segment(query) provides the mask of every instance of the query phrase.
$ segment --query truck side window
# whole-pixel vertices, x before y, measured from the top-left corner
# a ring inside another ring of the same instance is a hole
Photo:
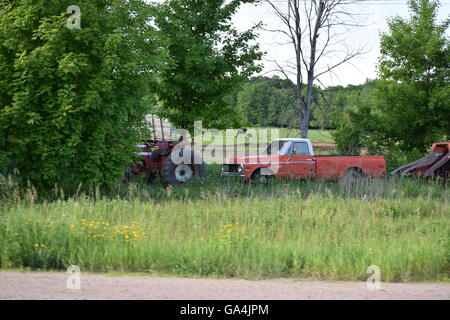
[[[265,154],[270,155],[281,155],[283,150],[287,148],[285,147],[290,144],[286,141],[273,141],[272,143],[268,145],[267,149],[265,150]]]
[[[298,155],[310,155],[309,149],[307,143],[301,142],[295,142],[293,147],[296,152],[295,154]]]

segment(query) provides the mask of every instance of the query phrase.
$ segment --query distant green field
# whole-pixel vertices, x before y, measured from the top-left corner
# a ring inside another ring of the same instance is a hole
[[[308,133],[308,140],[309,138],[312,142],[333,143],[334,143],[334,141],[332,135],[331,136],[332,131],[328,130],[309,130]],[[278,130],[280,130],[280,137],[283,138],[296,138],[300,137],[300,130],[298,129],[291,129],[291,130],[284,128]],[[273,128],[268,128],[271,129],[275,129]]]
[[[270,128],[248,128],[247,133],[251,133],[252,137],[245,140],[245,136],[241,134],[240,138],[236,137],[237,129],[233,129],[228,131],[219,131],[219,135],[213,135],[207,132],[203,137],[203,142],[206,144],[214,142],[219,143],[223,140],[225,144],[230,144],[234,141],[237,143],[247,141],[251,143],[267,143],[271,141],[275,138],[300,138],[300,133],[299,129],[293,129],[268,127]],[[333,131],[321,130],[309,130],[309,134],[308,138],[313,142],[334,143],[331,133]],[[270,135],[277,130],[279,134]],[[263,131],[267,129],[267,134]]]
[[[204,184],[194,182],[179,188],[164,190],[160,184],[133,184],[102,195],[98,191],[52,201],[37,202],[35,190],[19,191],[6,184],[0,186],[0,267],[39,270],[63,270],[71,265],[79,265],[82,271],[114,271],[193,276],[259,278],[288,277],[341,280],[365,280],[368,276],[366,269],[371,265],[380,266],[382,281],[448,280],[448,248],[449,188],[443,181],[415,180],[390,178],[362,181],[353,184],[295,180],[275,181],[268,185],[248,184],[240,180],[220,178],[220,165],[207,166],[207,178]]]

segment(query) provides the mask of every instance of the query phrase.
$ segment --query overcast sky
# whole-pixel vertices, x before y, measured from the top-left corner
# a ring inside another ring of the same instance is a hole
[[[351,11],[364,14],[363,27],[352,28],[342,39],[348,47],[355,48],[363,47],[367,53],[354,59],[349,63],[343,65],[336,69],[334,73],[325,75],[319,79],[323,86],[358,84],[364,83],[368,79],[373,79],[377,77],[376,71],[379,54],[379,34],[388,30],[387,25],[387,19],[396,15],[404,17],[409,17],[408,0],[362,0],[350,9]],[[295,56],[292,45],[281,46],[276,43],[284,41],[280,34],[261,30],[258,40],[262,50],[266,52],[263,62],[263,70],[261,74],[270,76],[277,67],[272,61],[276,60],[279,64],[284,64],[288,61],[292,61]],[[232,20],[237,29],[242,31],[250,28],[259,22],[264,23],[266,29],[279,29],[281,25],[279,20],[267,2],[263,0],[260,5],[242,5]],[[438,20],[442,21],[450,17],[450,0],[441,0],[441,6],[439,10]],[[281,8],[286,6],[286,0],[272,0]],[[325,63],[332,65],[337,59],[330,56]],[[145,0],[149,2],[162,2],[165,0]]]
[[[387,31],[387,26],[386,19],[396,15],[408,17],[409,13],[407,4],[407,0],[369,0],[362,4],[360,3],[354,6],[351,10],[367,14],[364,18],[364,26],[352,29],[345,35],[345,43],[351,47],[355,48],[364,46],[368,52],[362,56],[354,59],[351,64],[345,64],[338,68],[333,76],[325,75],[320,79],[324,86],[356,84],[364,83],[367,78],[373,79],[376,78],[376,66],[379,54],[379,36],[380,32]],[[272,70],[276,69],[276,65],[270,60],[276,60],[281,64],[287,61],[293,61],[294,53],[292,45],[281,46],[276,44],[282,41],[282,35],[266,31],[261,31],[258,41],[262,49],[267,52],[264,62],[263,60],[264,68],[263,74],[270,75]],[[257,6],[251,5],[246,5],[242,6],[234,18],[233,21],[237,28],[241,30],[247,29],[261,20],[265,24],[267,29],[276,29],[280,27],[280,21],[274,14],[272,8],[266,3]],[[450,0],[442,0],[439,12],[439,22],[450,16]],[[285,0],[275,0],[281,8],[286,6]],[[332,64],[334,58],[330,58],[328,63]]]

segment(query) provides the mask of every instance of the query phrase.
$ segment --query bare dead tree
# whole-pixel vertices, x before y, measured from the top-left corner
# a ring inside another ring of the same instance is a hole
[[[360,26],[356,17],[360,14],[351,13],[347,10],[349,5],[356,3],[356,0],[287,0],[283,1],[277,0],[266,0],[270,5],[282,23],[283,28],[275,30],[265,30],[280,33],[287,37],[288,43],[295,48],[295,63],[289,63],[283,66],[274,60],[278,70],[288,79],[290,74],[296,77],[295,85],[296,107],[299,116],[301,137],[307,138],[310,118],[314,95],[314,86],[316,82],[320,82],[320,77],[326,74],[333,73],[336,68],[348,62],[364,52],[362,47],[352,50],[346,45],[341,37],[353,27]],[[323,66],[323,60],[332,56],[334,59],[333,63]],[[307,93],[303,91],[305,85]],[[303,82],[306,77],[306,84]]]

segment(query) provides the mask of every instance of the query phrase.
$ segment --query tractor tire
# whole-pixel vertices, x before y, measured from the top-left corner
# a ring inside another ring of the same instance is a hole
[[[165,159],[161,172],[162,179],[165,186],[178,186],[191,180],[196,179],[203,183],[205,177],[205,170],[204,163],[198,164],[188,164],[182,163],[177,165],[173,161],[170,156]],[[192,160],[194,157],[192,155]]]

